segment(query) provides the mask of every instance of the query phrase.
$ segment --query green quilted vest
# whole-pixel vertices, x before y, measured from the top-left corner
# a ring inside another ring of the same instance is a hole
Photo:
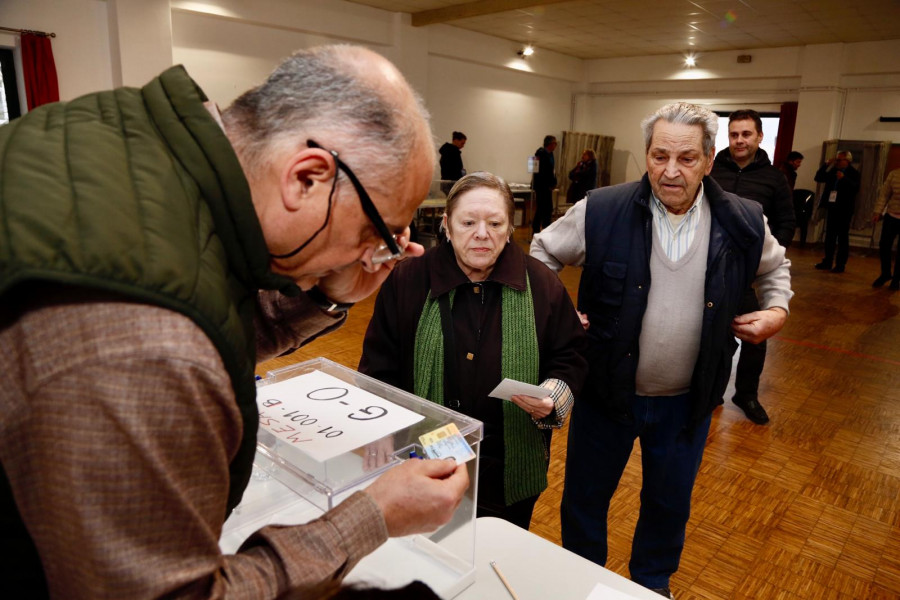
[[[250,475],[255,448],[258,416],[255,400],[255,341],[253,318],[257,289],[278,289],[291,296],[300,291],[289,279],[270,273],[268,252],[239,161],[220,127],[203,106],[206,96],[179,65],[168,70],[141,89],[125,88],[87,95],[71,101],[42,106],[0,129],[0,296],[15,292],[16,284],[29,281],[58,282],[114,292],[187,315],[203,330],[218,350],[229,373],[243,419],[245,438],[230,468],[229,510],[239,502]]]

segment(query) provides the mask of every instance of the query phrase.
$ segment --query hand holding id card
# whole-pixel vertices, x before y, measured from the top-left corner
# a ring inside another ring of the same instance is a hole
[[[418,437],[428,458],[437,459],[454,458],[457,464],[462,464],[476,456],[454,423],[452,423],[422,435]]]

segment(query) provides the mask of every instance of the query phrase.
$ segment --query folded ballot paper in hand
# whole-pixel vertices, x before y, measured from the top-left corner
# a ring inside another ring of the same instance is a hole
[[[550,396],[550,390],[543,387],[505,378],[489,393],[489,396],[505,400],[511,400],[512,395],[524,395],[539,398],[544,398]]]

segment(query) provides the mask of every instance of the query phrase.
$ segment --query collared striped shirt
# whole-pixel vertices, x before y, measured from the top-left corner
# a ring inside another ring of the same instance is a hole
[[[680,260],[690,247],[701,219],[700,207],[704,198],[703,184],[701,183],[697,198],[692,207],[683,215],[673,215],[668,212],[664,204],[652,192],[650,205],[655,229],[667,257],[674,262]]]

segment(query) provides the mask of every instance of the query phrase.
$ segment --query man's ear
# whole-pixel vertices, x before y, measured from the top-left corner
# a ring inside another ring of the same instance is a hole
[[[327,198],[332,188],[336,165],[333,158],[327,151],[316,148],[304,148],[287,157],[283,163],[279,183],[282,201],[285,211],[292,212],[309,208],[311,203],[315,206],[321,199],[321,206],[325,209]]]

